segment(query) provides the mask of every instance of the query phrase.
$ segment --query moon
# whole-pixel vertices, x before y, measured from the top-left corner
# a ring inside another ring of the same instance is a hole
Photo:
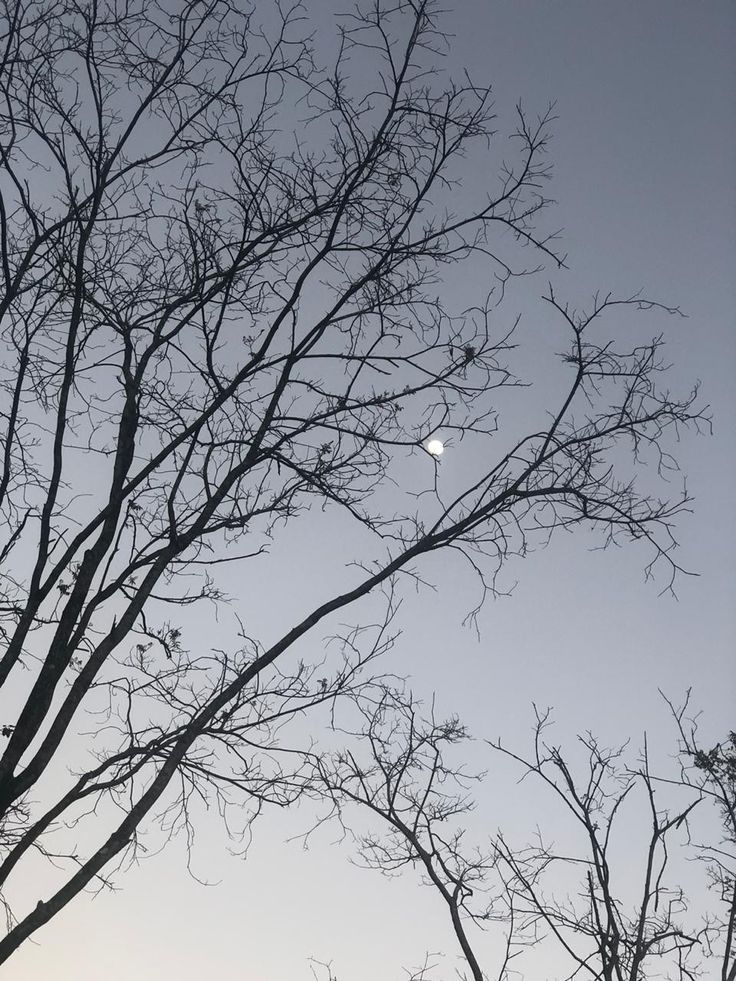
[[[444,445],[442,441],[438,439],[430,439],[426,445],[426,449],[432,456],[439,457],[444,453]]]

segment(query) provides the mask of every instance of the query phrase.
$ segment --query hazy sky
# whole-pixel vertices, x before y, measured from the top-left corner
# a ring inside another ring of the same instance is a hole
[[[707,742],[734,726],[736,614],[732,600],[736,574],[734,414],[736,225],[736,128],[734,122],[736,7],[730,2],[679,0],[504,0],[463,0],[446,14],[453,67],[494,83],[501,124],[520,97],[531,110],[554,99],[558,114],[552,151],[556,223],[563,227],[570,271],[552,274],[557,291],[581,306],[595,289],[645,293],[683,309],[688,319],[642,317],[643,335],[666,331],[674,390],[700,378],[716,424],[713,438],[685,438],[679,453],[697,509],[680,523],[681,561],[701,576],[680,581],[678,602],[643,581],[644,554],[634,549],[592,553],[584,536],[566,536],[509,568],[512,596],[487,604],[480,617],[481,638],[459,625],[471,602],[472,581],[431,563],[426,570],[438,590],[408,597],[403,610],[404,637],[396,653],[396,670],[410,674],[419,694],[437,693],[439,711],[458,711],[476,734],[523,745],[531,724],[531,702],[554,706],[562,736],[593,728],[606,741],[638,740],[646,728],[660,753],[670,753],[674,741],[657,688],[677,698],[691,685]],[[432,893],[408,879],[389,882],[348,865],[349,847],[330,847],[337,834],[323,833],[308,852],[285,840],[305,828],[305,811],[264,816],[247,862],[227,856],[226,838],[214,814],[199,826],[192,867],[199,876],[220,884],[206,889],[187,876],[182,846],[176,845],[118,878],[119,892],[78,898],[10,960],[3,976],[31,981],[198,981],[202,977],[273,981],[310,977],[307,958],[332,959],[340,981],[401,977],[401,967],[419,963],[425,950],[454,951],[454,940]],[[262,624],[309,608],[351,549],[317,519],[298,529],[294,553],[272,557],[288,599],[278,607],[260,604]],[[511,293],[506,317],[524,313],[521,339],[530,362],[564,343],[537,300],[546,283],[544,273]],[[477,820],[533,827],[542,816],[514,810],[514,798],[499,800],[488,787],[481,797]],[[323,33],[331,29],[332,2],[306,0]],[[254,585],[235,580],[232,591]],[[478,765],[489,762],[478,747]]]

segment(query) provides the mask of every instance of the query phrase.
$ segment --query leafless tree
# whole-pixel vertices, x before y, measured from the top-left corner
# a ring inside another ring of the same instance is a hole
[[[667,700],[677,724],[680,740],[679,750],[681,769],[676,781],[692,789],[702,800],[716,807],[720,820],[721,837],[717,841],[712,834],[712,827],[707,829],[705,836],[695,835],[691,842],[696,856],[706,867],[711,888],[718,899],[706,922],[705,939],[719,965],[719,978],[723,981],[734,981],[736,977],[736,734],[732,730],[722,742],[707,749],[703,748],[698,733],[697,720],[688,718],[690,693],[680,707]]]
[[[379,818],[378,831],[355,835],[359,865],[390,875],[418,867],[424,882],[436,890],[446,907],[452,928],[473,981],[483,981],[486,977],[472,942],[469,925],[486,923],[493,915],[493,903],[486,899],[486,884],[495,863],[492,849],[488,852],[467,848],[464,830],[456,821],[473,807],[467,788],[481,776],[467,772],[460,762],[454,766],[447,761],[448,752],[469,738],[458,718],[436,721],[432,712],[428,720],[423,719],[420,706],[401,688],[379,685],[371,700],[364,691],[354,702],[360,723],[351,729],[339,728],[353,746],[332,754],[314,754],[314,787],[323,787],[331,806],[327,818],[337,817],[346,831],[351,832],[350,805],[357,805]],[[513,955],[514,909],[509,908],[507,962]]]
[[[520,110],[511,154],[477,196],[457,190],[462,168],[474,157],[488,173],[497,146],[489,88],[442,77],[440,16],[430,0],[374,0],[341,20],[332,63],[312,39],[302,3],[246,6],[208,0],[5,0],[0,17],[0,316],[2,323],[0,615],[3,755],[0,764],[0,886],[9,918],[0,963],[83,889],[97,887],[138,848],[140,832],[157,818],[169,832],[189,831],[197,800],[288,803],[301,788],[299,755],[277,754],[280,725],[365,683],[359,670],[388,644],[397,575],[411,574],[423,555],[445,549],[470,561],[485,595],[504,559],[562,527],[586,526],[610,540],[642,539],[669,585],[677,572],[672,524],[689,499],[661,500],[624,462],[643,456],[671,474],[668,436],[703,418],[693,393],[680,398],[659,387],[661,337],[629,347],[612,339],[617,313],[658,306],[639,298],[599,297],[585,316],[546,296],[570,336],[563,358],[569,372],[555,404],[506,450],[492,444],[501,394],[519,383],[509,366],[512,333],[495,306],[509,277],[563,261],[543,223],[550,111],[535,120]],[[212,647],[191,651],[187,626],[226,600],[220,574],[225,562],[247,569],[313,505],[341,512],[361,528],[366,544],[343,592],[326,598],[264,644],[222,615]],[[342,633],[338,657],[323,668],[298,661],[300,639],[319,628],[335,634],[334,615],[383,589],[390,613],[374,625]],[[446,491],[439,465],[424,445],[439,428],[448,441],[471,437],[483,462],[463,488]],[[40,852],[65,870],[29,909],[13,906],[13,886],[30,854]],[[464,261],[497,285],[459,311],[442,304],[442,277]],[[426,473],[424,496],[388,495],[392,477],[408,457]]]
[[[514,758],[527,773],[541,779],[568,811],[576,825],[580,844],[573,854],[560,854],[543,840],[543,829],[538,844],[518,851],[500,834],[497,843],[499,865],[510,894],[521,908],[527,930],[547,932],[569,958],[570,978],[582,975],[605,981],[637,981],[661,975],[682,980],[696,977],[701,963],[701,930],[685,890],[674,881],[670,865],[671,853],[686,840],[686,821],[699,798],[690,799],[671,810],[658,805],[646,747],[639,765],[632,768],[622,760],[624,749],[607,750],[592,736],[578,737],[586,758],[579,775],[558,748],[544,741],[547,714],[538,716],[533,757],[525,760],[496,743],[496,748]],[[581,870],[575,894],[558,899],[548,881],[561,865]],[[645,805],[639,819],[643,834],[630,831],[632,815],[622,816],[628,799]],[[633,872],[633,890],[624,884],[625,872]]]
[[[652,774],[647,752],[628,765],[624,748],[606,750],[590,735],[579,738],[577,755],[546,743],[549,713],[537,714],[533,755],[524,758],[497,742],[490,746],[521,769],[521,779],[537,780],[544,792],[539,801],[540,814],[550,815],[549,793],[570,819],[570,834],[563,845],[553,845],[544,819],[533,844],[520,844],[500,830],[482,850],[472,846],[463,823],[474,806],[468,785],[484,775],[470,775],[452,758],[469,736],[456,719],[437,721],[433,710],[428,717],[405,689],[387,686],[371,700],[358,696],[359,726],[341,730],[349,748],[314,757],[312,766],[332,805],[326,819],[336,816],[357,844],[358,862],[388,875],[416,867],[445,904],[461,953],[460,976],[479,981],[490,978],[536,977],[540,956],[562,977],[625,981],[664,977],[686,981],[700,976],[734,978],[734,739],[705,752],[697,748],[692,729],[681,728],[681,773],[671,780]],[[685,860],[694,855],[707,861],[717,901],[706,916],[700,905],[702,897]],[[705,821],[705,840],[691,835],[691,816],[711,803],[725,831],[724,843],[711,837],[718,822]],[[355,808],[373,814],[375,830],[353,832]],[[505,939],[481,943],[478,929],[500,924]],[[656,797],[662,783],[677,793],[664,806]],[[687,874],[689,890],[677,884]],[[533,948],[536,958],[523,955]]]

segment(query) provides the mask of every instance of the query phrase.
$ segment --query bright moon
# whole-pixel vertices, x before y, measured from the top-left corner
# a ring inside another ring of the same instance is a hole
[[[438,457],[442,455],[444,451],[444,446],[443,442],[437,439],[431,439],[426,445],[427,450],[432,456]]]

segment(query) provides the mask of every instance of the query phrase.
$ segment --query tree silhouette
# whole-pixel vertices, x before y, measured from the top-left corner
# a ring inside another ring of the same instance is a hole
[[[475,806],[471,788],[486,776],[467,772],[457,751],[471,738],[457,718],[443,719],[428,711],[402,686],[386,684],[375,689],[371,700],[361,693],[347,717],[358,720],[338,727],[345,745],[335,751],[312,756],[315,781],[331,805],[325,820],[336,817],[357,847],[357,863],[387,875],[414,869],[444,903],[463,963],[459,975],[478,981],[536,976],[540,965],[554,964],[557,977],[631,981],[663,976],[678,981],[717,976],[727,981],[736,977],[734,896],[736,805],[733,734],[709,751],[699,749],[696,727],[686,721],[687,704],[673,711],[680,733],[680,774],[673,778],[653,774],[647,749],[633,761],[626,745],[608,750],[591,734],[578,737],[577,752],[549,743],[550,712],[536,713],[532,754],[522,756],[497,741],[489,744],[495,755],[512,761],[521,780],[536,782],[545,794],[537,803],[545,818],[556,805],[570,827],[562,842],[553,842],[542,820],[533,843],[518,843],[518,833],[491,832],[483,846],[474,845],[465,823]],[[686,860],[694,858],[706,864],[713,895],[710,910],[703,907]],[[483,943],[483,931],[500,927],[501,933],[490,946]],[[374,818],[366,832],[364,821],[353,821],[356,810]],[[714,806],[725,836],[719,841]],[[677,791],[662,802],[657,791]],[[507,788],[494,776],[496,792]]]
[[[156,818],[169,833],[189,829],[195,800],[248,802],[254,815],[268,800],[286,804],[303,791],[302,758],[280,752],[279,731],[293,718],[371,683],[365,667],[389,645],[397,575],[413,575],[422,556],[445,549],[470,561],[485,596],[504,560],[561,527],[586,526],[610,540],[642,539],[670,587],[677,572],[672,521],[689,503],[685,492],[668,501],[629,462],[652,459],[660,476],[674,471],[667,437],[704,418],[693,392],[680,398],[659,385],[661,337],[629,347],[612,339],[617,313],[659,306],[642,298],[601,296],[584,316],[549,292],[546,298],[570,336],[563,358],[568,373],[554,405],[506,450],[495,450],[500,395],[520,384],[509,366],[514,341],[496,306],[509,279],[563,259],[542,220],[551,110],[534,119],[519,109],[511,156],[474,196],[456,188],[471,157],[488,171],[496,143],[490,89],[445,78],[438,69],[443,40],[435,4],[421,0],[375,1],[341,19],[332,63],[317,49],[300,3],[250,11],[222,0],[17,0],[2,5],[0,181],[2,460],[0,464],[0,683],[4,690],[0,771],[0,886],[9,917],[0,963],[84,888],[99,886],[138,849],[140,832]],[[221,570],[229,562],[253,570],[270,543],[284,539],[312,506],[340,513],[361,529],[366,543],[344,585],[264,645],[233,618],[219,621],[213,648],[191,650],[186,625],[224,605],[233,586]],[[325,667],[285,657],[316,627],[337,631],[332,616],[383,591],[387,617],[341,633],[338,655]],[[446,442],[473,439],[479,464],[463,486],[447,489],[425,441],[440,430]],[[31,908],[15,908],[12,889],[30,856],[40,852],[63,869]],[[464,263],[492,283],[457,310],[442,301],[442,276]],[[424,495],[403,494],[394,477],[407,458],[424,477]]]

